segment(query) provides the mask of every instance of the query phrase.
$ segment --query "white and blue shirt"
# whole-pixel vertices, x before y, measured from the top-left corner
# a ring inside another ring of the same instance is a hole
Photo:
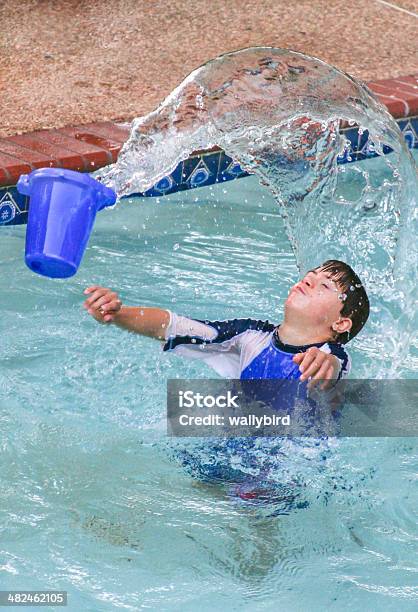
[[[318,343],[296,346],[282,343],[278,334],[279,326],[266,321],[247,318],[215,321],[192,319],[169,311],[170,319],[165,332],[165,343],[162,349],[186,357],[201,359],[223,377],[237,379],[279,379],[298,380],[301,375],[298,365],[293,362],[294,355],[305,351],[311,347],[318,347],[321,351],[335,355],[341,363],[338,379],[348,376],[351,366],[350,357],[341,344],[332,342]]]

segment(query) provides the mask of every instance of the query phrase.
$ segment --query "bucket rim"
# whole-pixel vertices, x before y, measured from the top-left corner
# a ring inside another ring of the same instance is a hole
[[[28,184],[31,185],[34,180],[45,178],[52,179],[62,180],[63,182],[70,181],[70,182],[97,190],[100,188],[105,189],[107,187],[89,175],[89,173],[82,173],[77,171],[61,168],[57,168],[39,168],[32,171],[26,175]]]

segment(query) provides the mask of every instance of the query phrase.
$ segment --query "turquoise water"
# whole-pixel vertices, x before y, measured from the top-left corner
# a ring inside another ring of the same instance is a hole
[[[141,610],[290,610],[415,610],[417,605],[418,533],[416,526],[418,445],[416,439],[340,439],[325,449],[310,444],[303,448],[284,442],[275,476],[289,487],[297,481],[310,505],[273,517],[268,510],[228,497],[222,487],[207,487],[195,481],[173,461],[165,433],[166,378],[217,376],[203,364],[163,354],[159,342],[95,323],[82,307],[84,287],[94,284],[112,287],[127,305],[157,305],[197,318],[253,317],[280,321],[283,301],[298,272],[277,206],[269,193],[253,177],[156,200],[125,200],[114,209],[100,213],[79,273],[65,282],[33,275],[23,264],[25,227],[1,228],[0,249],[1,276],[0,419],[2,425],[0,487],[0,589],[67,589],[70,611]],[[352,377],[365,375],[382,348],[365,331],[349,345],[353,362]],[[418,344],[416,336],[399,375],[410,378],[418,377]],[[375,169],[379,159],[363,163]]]

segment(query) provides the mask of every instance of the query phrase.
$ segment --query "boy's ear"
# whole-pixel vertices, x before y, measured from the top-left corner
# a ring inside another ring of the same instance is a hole
[[[350,318],[346,317],[340,317],[337,321],[333,323],[332,328],[335,331],[340,334],[341,334],[350,330],[352,326],[352,321]]]

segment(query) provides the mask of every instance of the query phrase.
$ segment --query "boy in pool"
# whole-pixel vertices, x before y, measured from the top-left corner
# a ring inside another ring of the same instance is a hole
[[[329,260],[309,272],[291,288],[284,305],[284,320],[279,324],[249,318],[215,321],[192,319],[161,308],[123,306],[117,294],[110,289],[97,286],[88,287],[83,291],[90,296],[84,301],[84,308],[99,322],[105,324],[113,323],[123,329],[163,341],[163,350],[204,361],[221,375],[230,378],[253,379],[271,378],[308,380],[310,389],[321,381],[321,389],[328,389],[339,379],[348,375],[351,365],[349,356],[343,346],[360,332],[369,317],[369,300],[360,279],[349,265],[337,260]]]

